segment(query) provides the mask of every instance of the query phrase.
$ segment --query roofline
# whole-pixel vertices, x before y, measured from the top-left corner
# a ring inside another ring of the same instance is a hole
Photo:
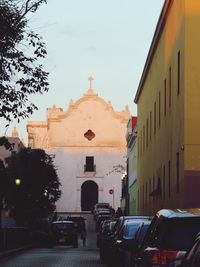
[[[158,43],[159,40],[163,31],[163,29],[165,25],[167,16],[169,9],[169,8],[173,2],[173,0],[165,0],[162,10],[160,14],[156,28],[154,34],[149,51],[147,57],[142,74],[137,91],[135,97],[134,102],[137,104],[138,101],[144,84],[153,59],[154,54],[156,50]]]
[[[179,218],[184,217],[184,218],[195,217],[200,217],[200,208],[187,208],[185,209],[163,209],[158,211],[156,215],[158,217],[165,217],[171,219]]]

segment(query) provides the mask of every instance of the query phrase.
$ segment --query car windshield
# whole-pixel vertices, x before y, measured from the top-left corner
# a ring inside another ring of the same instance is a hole
[[[143,225],[141,229],[140,233],[138,237],[138,244],[140,247],[144,239],[146,233],[149,227],[149,225]]]
[[[180,250],[187,251],[190,247],[195,239],[196,236],[199,231],[200,233],[200,218],[184,218],[179,219],[169,220],[169,221],[166,226],[166,230],[164,236],[164,240],[161,244],[166,248],[176,250]]]
[[[73,226],[73,224],[71,223],[53,223],[52,226],[53,229],[56,230],[68,230],[72,228]]]
[[[116,221],[112,221],[111,223],[110,221],[109,228],[110,228],[110,232],[113,232],[116,224],[118,222]]]
[[[126,238],[133,238],[136,232],[137,231],[140,224],[141,223],[132,223],[134,224],[130,223],[127,223],[125,227],[123,237]]]

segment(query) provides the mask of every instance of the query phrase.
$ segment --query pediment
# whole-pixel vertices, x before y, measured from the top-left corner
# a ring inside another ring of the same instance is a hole
[[[130,112],[127,105],[125,109],[125,110],[121,112],[115,112],[112,105],[110,101],[107,102],[92,91],[88,91],[88,93],[86,94],[75,102],[74,102],[71,100],[69,104],[68,109],[66,112],[61,112],[56,114],[56,116],[52,116],[48,118],[50,122],[52,119],[53,121],[58,120],[62,120],[70,116],[75,112],[81,108],[83,106],[90,108],[92,102],[99,106],[100,109],[102,109],[102,111],[106,111],[114,118],[120,120],[125,120],[129,119],[130,115]],[[88,113],[92,112],[92,110],[88,112]]]

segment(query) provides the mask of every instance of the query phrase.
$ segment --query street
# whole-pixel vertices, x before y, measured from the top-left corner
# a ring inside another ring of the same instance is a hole
[[[40,267],[60,267],[64,266],[71,267],[105,267],[106,265],[101,264],[99,260],[99,253],[95,243],[96,241],[96,235],[93,231],[88,234],[87,242],[85,247],[82,246],[81,240],[79,240],[79,248],[73,248],[69,246],[57,246],[53,248],[37,248],[31,249],[0,259],[0,267],[31,267],[35,266]]]

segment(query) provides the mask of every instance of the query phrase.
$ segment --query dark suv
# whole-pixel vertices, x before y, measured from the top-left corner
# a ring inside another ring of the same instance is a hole
[[[181,265],[179,266],[184,267],[199,267],[200,265],[200,234],[198,234],[195,241],[194,241],[193,245],[190,249],[185,256],[185,257]]]
[[[71,245],[76,248],[78,247],[78,239],[77,230],[75,226],[74,222],[70,221],[53,221],[51,227],[52,237],[52,241],[54,245],[56,244],[60,244]]]
[[[200,232],[200,209],[191,209],[183,210],[177,209],[175,210],[160,210],[154,217],[145,237],[144,242],[135,260],[135,266],[149,266],[147,267],[156,266],[156,267],[163,266],[177,266],[181,261],[185,253],[190,247],[198,232]]]

